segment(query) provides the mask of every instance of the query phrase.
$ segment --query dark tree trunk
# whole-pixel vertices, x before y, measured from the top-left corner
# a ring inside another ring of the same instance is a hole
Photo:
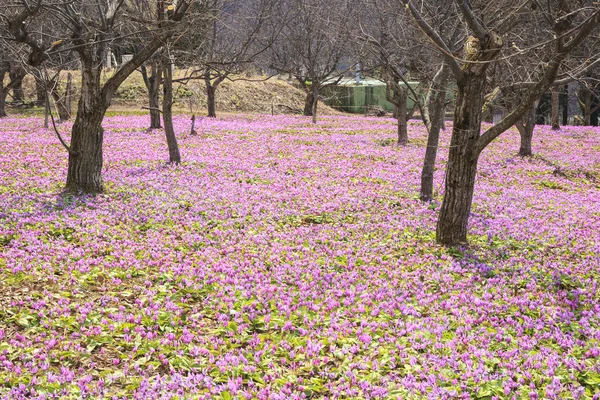
[[[21,68],[15,68],[10,71],[9,75],[11,83],[13,95],[12,96],[14,102],[20,103],[24,103],[24,93],[23,89],[22,82],[26,74],[25,70]]]
[[[427,97],[425,106],[426,112],[425,121],[428,126],[428,134],[427,145],[421,177],[421,184],[420,197],[421,201],[428,202],[433,199],[433,186],[435,166],[439,141],[440,131],[442,127],[444,119],[444,108],[446,93],[446,86],[448,74],[448,67],[444,64],[435,76],[432,83]]]
[[[161,129],[161,122],[159,98],[159,93],[161,73],[158,60],[151,63],[151,73],[148,77],[146,66],[142,66],[141,70],[144,82],[148,91],[149,101],[150,129]]]
[[[311,87],[312,99],[311,111],[312,121],[313,124],[316,124],[317,120],[317,110],[318,104],[319,90],[319,86],[318,86],[313,83]]]
[[[561,103],[563,104],[562,111],[562,125],[567,127],[568,123],[568,110],[569,98],[568,85],[564,85],[562,89],[562,91],[561,96],[563,100]]]
[[[532,142],[533,132],[535,125],[535,112],[538,104],[533,104],[531,108],[515,125],[519,132],[520,136],[520,144],[519,155],[523,157],[527,157],[532,156]]]
[[[303,112],[304,117],[305,116],[312,116],[313,114],[314,100],[314,96],[312,87],[308,89],[306,93],[305,104]]]
[[[207,101],[208,117],[216,118],[215,91],[215,87],[211,81],[210,71],[207,71],[204,78],[206,87]]]
[[[66,186],[69,191],[75,193],[99,193],[103,191],[103,183],[101,173],[103,162],[103,154],[102,149],[104,132],[102,126],[104,116],[109,104],[105,102],[101,91],[100,78],[101,74],[100,69],[90,61],[82,60],[82,78],[81,97],[79,101],[77,115],[72,129],[71,150],[69,157],[67,181]]]
[[[36,92],[36,100],[35,104],[39,107],[45,106],[46,100],[46,88],[44,80],[41,74],[38,69],[34,69],[35,84]]]
[[[408,142],[407,121],[407,100],[408,94],[406,88],[401,87],[398,85],[399,89],[396,95],[398,100],[398,112],[397,121],[398,145],[406,146]]]
[[[4,87],[4,80],[6,76],[9,72],[10,68],[9,64],[7,62],[3,63],[0,63],[0,118],[7,116],[6,111],[6,99],[10,89],[9,86]]]
[[[152,65],[151,77],[150,75],[149,80],[149,105],[150,109],[149,111],[151,120],[150,129],[157,129],[161,128],[161,119],[159,107],[160,107],[159,100],[159,96],[160,80],[161,72],[157,62]]]
[[[586,126],[590,126],[591,124],[591,117],[592,111],[591,113],[592,103],[592,91],[586,88],[585,90],[583,107],[584,121],[584,125]]]
[[[478,161],[477,142],[480,132],[485,79],[485,75],[465,72],[464,80],[458,86],[454,117],[454,122],[449,154],[445,185],[445,194],[441,208],[436,230],[436,237],[438,242],[445,245],[453,246],[461,244],[467,244],[467,222],[470,214]]]
[[[169,162],[172,163],[179,164],[181,161],[179,149],[173,125],[172,111],[173,97],[172,70],[170,63],[166,62],[163,69],[163,102],[162,107],[164,126],[169,153]]]
[[[72,74],[69,72],[67,75],[67,81],[65,95],[65,108],[68,113],[70,119],[72,115]]]
[[[557,87],[552,87],[551,91],[552,99],[551,122],[553,130],[560,130],[560,125],[559,102],[559,92]]]
[[[0,90],[0,118],[5,117],[7,117],[6,110],[6,98],[8,94],[8,90],[6,90],[3,88],[1,89]]]

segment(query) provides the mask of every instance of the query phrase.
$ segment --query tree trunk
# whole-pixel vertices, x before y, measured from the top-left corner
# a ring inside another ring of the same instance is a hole
[[[477,142],[480,132],[485,80],[485,75],[465,72],[464,81],[458,85],[456,102],[454,114],[454,122],[449,154],[445,185],[445,194],[441,208],[436,230],[436,239],[441,244],[451,246],[462,244],[467,244],[467,222],[470,214],[478,161]]]
[[[8,94],[8,90],[4,88],[0,88],[0,118],[5,117],[7,117],[6,110],[6,98]]]
[[[319,88],[314,83],[311,87],[312,97],[311,113],[312,119],[312,124],[316,124],[317,120],[317,116],[318,98]]]
[[[398,92],[396,96],[398,100],[398,112],[397,121],[398,145],[406,146],[408,142],[407,123],[407,98],[408,96],[407,89],[402,87],[398,84]]]
[[[161,80],[162,73],[160,69],[160,63],[155,60],[150,64],[151,72],[150,76],[148,76],[146,65],[142,65],[141,72],[145,86],[148,91],[150,123],[150,129],[161,129],[161,120],[159,98],[160,78]]]
[[[158,60],[151,64],[151,74],[148,80],[148,84],[147,86],[149,94],[149,112],[151,121],[150,126],[151,129],[161,129],[161,120],[159,99],[159,95],[160,81],[161,73]]]
[[[35,104],[39,107],[44,106],[45,108],[46,100],[46,88],[45,84],[44,79],[38,69],[34,69],[35,84],[36,92],[36,100]]]
[[[65,108],[68,113],[70,119],[72,115],[72,74],[69,72],[67,75],[67,81],[65,95]]]
[[[551,122],[552,126],[552,130],[560,130],[560,126],[559,103],[559,92],[557,87],[552,87],[551,91],[552,99]]]
[[[64,96],[61,95],[58,85],[53,85],[51,93],[53,100],[54,98],[55,103],[58,113],[59,118],[59,122],[67,121],[71,119],[71,103],[72,81],[72,74],[68,72],[66,87]]]
[[[313,110],[314,96],[313,92],[312,87],[308,89],[306,93],[305,104],[303,112],[304,117],[305,116],[312,116],[313,114]]]
[[[164,127],[169,153],[169,162],[172,163],[179,164],[181,161],[179,149],[173,125],[172,112],[173,96],[172,69],[169,60],[165,64],[163,70],[163,100],[162,107]]]
[[[50,100],[48,96],[46,96],[46,98],[44,106],[44,129],[49,129],[50,111],[51,111]]]
[[[442,127],[444,119],[444,108],[446,93],[446,86],[448,74],[448,66],[444,64],[436,74],[433,80],[426,100],[425,109],[426,114],[425,119],[428,129],[428,133],[427,146],[421,176],[421,184],[420,197],[421,201],[428,202],[433,199],[433,186],[435,166],[439,141],[440,131]]]
[[[584,108],[583,112],[584,116],[584,122],[585,126],[590,126],[591,124],[591,119],[592,97],[592,91],[586,88],[584,98]]]
[[[561,103],[563,104],[562,113],[562,125],[567,127],[568,123],[568,114],[569,96],[568,85],[563,85],[561,93],[562,91],[561,96],[563,100]]]
[[[13,68],[9,73],[12,89],[13,94],[12,97],[14,102],[19,103],[24,103],[24,93],[23,89],[22,82],[26,74],[25,70],[21,68]]]
[[[515,125],[519,132],[520,136],[520,144],[519,155],[523,157],[528,157],[532,156],[532,142],[533,132],[535,125],[535,114],[537,106],[537,101],[531,107],[527,114],[522,117],[520,121],[515,124]]]
[[[4,81],[6,76],[9,72],[10,66],[8,62],[0,62],[0,118],[7,116],[6,111],[6,100],[9,90],[10,90],[8,86],[6,88],[4,85]]]
[[[210,73],[209,71],[205,73],[205,81],[207,96],[207,101],[208,117],[216,118],[215,92],[215,87],[211,84]]]
[[[106,104],[102,95],[100,81],[101,71],[93,62],[82,60],[82,78],[81,97],[79,101],[77,115],[72,129],[71,150],[69,158],[66,188],[73,193],[99,193],[103,191],[103,183],[101,174],[103,163],[103,154],[102,149],[104,132],[102,126],[104,116],[109,104]]]

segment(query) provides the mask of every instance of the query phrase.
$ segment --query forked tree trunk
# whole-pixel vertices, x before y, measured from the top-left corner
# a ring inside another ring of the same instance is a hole
[[[142,68],[142,73],[149,95],[149,105],[150,125],[150,129],[161,129],[161,122],[159,98],[159,93],[161,73],[158,61],[154,61],[151,65],[151,72],[150,76],[147,75],[147,71],[145,67]]]
[[[170,63],[167,60],[167,62],[163,69],[163,101],[162,108],[165,133],[169,152],[169,162],[172,163],[179,164],[181,161],[179,149],[173,125],[172,111],[173,97],[172,70]]]
[[[457,91],[452,138],[450,145],[447,172],[446,170],[445,193],[436,229],[436,237],[438,242],[445,245],[453,246],[461,244],[467,244],[467,224],[470,213],[478,163],[477,141],[480,133],[481,125],[481,113],[483,102],[485,79],[485,75],[465,72],[464,79],[458,86]]]
[[[77,115],[72,129],[71,148],[69,155],[68,171],[66,187],[72,193],[99,193],[103,191],[103,183],[101,174],[103,163],[103,154],[102,149],[104,132],[102,126],[103,118],[108,107],[101,92],[100,75],[100,69],[95,66],[92,61],[82,60],[82,78],[81,97],[79,101]]]
[[[533,132],[535,125],[535,113],[537,106],[537,102],[532,105],[530,109],[515,125],[520,135],[520,144],[519,155],[523,157],[527,157],[532,156],[532,144]]]
[[[560,130],[560,125],[559,102],[559,92],[557,87],[552,87],[551,92],[551,100],[552,104],[551,115],[551,120],[552,130]]]
[[[421,201],[428,202],[433,199],[433,190],[434,174],[440,133],[444,120],[444,108],[446,93],[446,87],[448,75],[448,67],[444,64],[436,74],[432,82],[426,101],[425,108],[427,111],[426,122],[428,126],[428,133],[427,146],[421,176],[421,184],[420,197]]]

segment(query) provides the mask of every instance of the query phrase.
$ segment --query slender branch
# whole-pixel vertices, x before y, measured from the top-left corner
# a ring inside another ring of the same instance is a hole
[[[496,138],[512,126],[514,125],[531,106],[551,85],[562,62],[567,54],[557,54],[554,58],[546,71],[542,77],[525,95],[523,99],[517,107],[497,124],[487,130],[478,138],[477,145],[477,153],[479,153]]]
[[[51,94],[48,90],[46,93],[46,99],[48,112],[51,118],[52,123],[54,132],[55,132],[60,142],[67,151],[71,156],[75,157],[79,154],[77,152],[73,151],[71,147],[65,142],[60,133],[56,125],[54,116],[52,112],[52,110],[50,106],[50,102],[49,97],[50,99]]]
[[[448,46],[435,30],[425,21],[417,9],[413,5],[411,0],[402,0],[405,5],[411,13],[415,21],[421,30],[429,37],[431,41],[443,50],[444,57],[454,74],[457,81],[459,82],[463,80],[464,74],[460,66],[456,60]]]
[[[456,2],[470,29],[471,29],[477,38],[483,42],[487,38],[489,34],[485,27],[481,25],[473,13],[467,0],[456,0]]]

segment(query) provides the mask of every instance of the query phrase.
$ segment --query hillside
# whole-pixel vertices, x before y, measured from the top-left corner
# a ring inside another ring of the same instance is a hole
[[[267,79],[257,77],[250,80],[225,81],[219,86],[216,93],[216,101],[217,113],[231,113],[292,114],[303,111],[305,93],[284,80],[277,78]],[[136,72],[129,77],[118,90],[110,108],[111,112],[124,112],[134,114],[147,112],[141,107],[147,106],[147,91],[141,74]],[[176,83],[174,87],[175,101],[174,112],[179,113],[187,113],[200,115],[206,112],[206,103],[205,86],[202,81],[191,81],[186,85]],[[24,90],[27,101],[35,101],[35,82],[33,76],[27,76],[24,81]],[[319,103],[319,114],[324,115],[340,114],[335,110],[321,103]],[[75,89],[75,102],[78,96],[77,92],[80,87],[80,77],[78,71],[73,73],[73,81]],[[38,114],[43,110],[35,108],[19,108],[18,112]],[[175,79],[185,77],[185,70],[176,70]],[[61,77],[62,85],[66,80],[66,72],[62,72]],[[14,114],[16,110],[8,108]],[[105,79],[109,77],[107,72]]]

